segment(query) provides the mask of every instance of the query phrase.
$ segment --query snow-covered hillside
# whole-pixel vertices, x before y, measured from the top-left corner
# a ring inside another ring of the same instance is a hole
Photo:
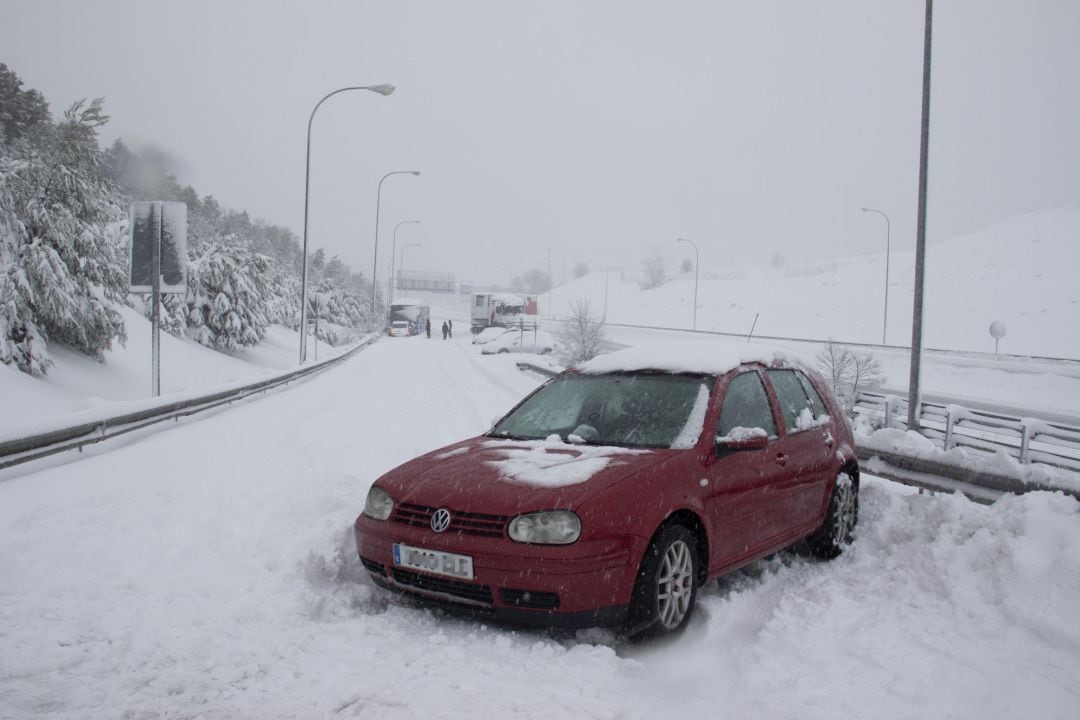
[[[1080,206],[1016,216],[979,232],[931,244],[928,250],[924,324],[924,347],[993,353],[995,344],[987,329],[995,319],[1006,323],[1008,333],[1000,342],[1001,353],[1080,358]],[[876,343],[882,342],[885,264],[884,251],[801,266],[724,267],[724,241],[697,240],[701,255],[698,295],[697,329],[749,334],[757,316],[755,335]],[[690,328],[693,316],[694,272],[673,274],[662,287],[646,291],[638,289],[638,267],[630,263],[623,271],[596,272],[557,288],[540,300],[542,314],[566,315],[572,301],[585,297],[599,314],[606,306],[608,322]],[[909,345],[911,340],[914,251],[892,252],[889,264],[888,344]]]

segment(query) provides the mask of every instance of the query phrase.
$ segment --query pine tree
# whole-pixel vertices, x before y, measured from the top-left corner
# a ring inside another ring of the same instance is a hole
[[[63,342],[101,361],[114,340],[126,341],[124,323],[114,304],[125,302],[126,282],[125,223],[112,186],[105,176],[103,157],[97,142],[97,130],[108,121],[100,98],[88,103],[78,102],[69,109],[61,123],[42,132],[35,142],[4,144],[0,156],[0,316],[0,359],[32,374],[43,375],[51,364],[46,344],[51,341]]]

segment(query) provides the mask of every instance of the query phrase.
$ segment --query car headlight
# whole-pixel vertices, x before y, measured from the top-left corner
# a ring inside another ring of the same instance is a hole
[[[522,515],[513,519],[509,526],[509,536],[517,542],[527,543],[560,545],[573,543],[579,538],[581,531],[581,520],[575,513],[568,511],[549,511]]]
[[[393,509],[394,502],[390,495],[380,488],[372,486],[369,491],[363,512],[364,515],[377,520],[384,521],[389,517]]]

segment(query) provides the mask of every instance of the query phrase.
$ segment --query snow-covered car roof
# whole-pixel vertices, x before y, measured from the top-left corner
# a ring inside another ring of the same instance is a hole
[[[635,346],[599,356],[578,366],[580,372],[590,374],[647,370],[676,373],[696,373],[720,375],[745,363],[757,362],[765,364],[782,363],[801,368],[812,368],[812,364],[796,354],[774,348],[737,341],[703,339],[699,340],[684,340]]]
[[[484,329],[475,336],[472,341],[473,344],[484,344],[494,340],[506,333],[516,331],[513,329],[502,327],[489,327]]]

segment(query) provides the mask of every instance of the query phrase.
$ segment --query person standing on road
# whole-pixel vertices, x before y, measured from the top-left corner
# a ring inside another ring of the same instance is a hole
[[[444,321],[442,325],[442,331],[443,339],[446,340],[448,335],[448,326],[446,322]]]
[[[448,331],[448,337],[452,338],[452,319],[447,321]]]
[[[431,337],[431,322],[429,317],[426,321],[426,334],[428,339],[432,338]]]

